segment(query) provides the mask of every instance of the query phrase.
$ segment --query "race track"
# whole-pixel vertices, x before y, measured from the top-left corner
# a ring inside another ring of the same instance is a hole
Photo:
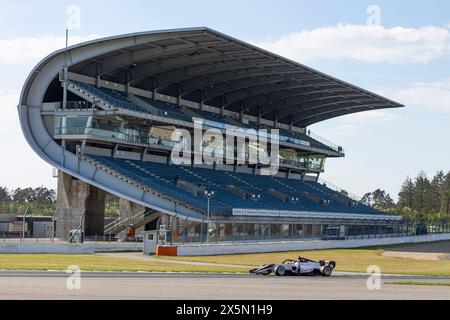
[[[187,274],[149,273],[136,273],[82,272],[80,280],[81,290],[69,290],[66,285],[68,274],[61,272],[0,271],[0,299],[144,299],[197,299],[201,300],[216,299],[230,299],[234,300],[249,299],[349,299],[353,300],[366,299],[450,299],[450,286],[416,286],[385,284],[391,281],[429,281],[450,282],[450,278],[425,277],[415,276],[383,276],[380,290],[369,290],[366,284],[368,276],[353,274],[335,274],[331,278],[315,277],[285,277],[245,275]]]

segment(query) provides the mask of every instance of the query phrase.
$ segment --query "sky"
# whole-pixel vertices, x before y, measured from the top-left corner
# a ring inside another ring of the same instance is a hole
[[[0,0],[0,149],[0,185],[8,188],[45,186],[55,188],[56,182],[52,175],[52,168],[35,154],[25,141],[18,120],[17,107],[20,91],[29,72],[45,55],[64,46],[65,29],[70,28],[69,45],[97,38],[134,32],[185,27],[206,26],[275,52],[323,72],[405,104],[406,108],[365,112],[333,119],[311,126],[312,131],[345,148],[347,157],[328,160],[323,178],[357,195],[361,195],[379,188],[384,189],[395,199],[402,183],[407,176],[414,176],[423,169],[430,177],[438,170],[450,171],[450,1],[363,1],[299,1],[231,0],[218,2],[208,0],[175,1],[101,0],[79,1],[29,0],[15,1]]]

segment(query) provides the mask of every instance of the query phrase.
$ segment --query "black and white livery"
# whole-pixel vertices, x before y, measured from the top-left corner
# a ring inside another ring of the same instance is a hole
[[[278,276],[293,275],[320,275],[328,277],[331,276],[332,272],[336,265],[336,261],[331,261],[321,260],[318,262],[301,257],[299,257],[298,260],[294,260],[288,259],[284,261],[280,264],[266,264],[254,269],[249,270],[250,273],[266,275],[273,273]]]

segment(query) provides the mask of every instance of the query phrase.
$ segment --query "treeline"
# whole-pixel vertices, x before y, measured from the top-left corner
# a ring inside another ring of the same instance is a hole
[[[27,214],[38,216],[51,216],[55,213],[56,207],[56,194],[55,190],[44,187],[32,188],[24,188],[26,189],[19,188],[11,190],[5,187],[0,187],[0,213],[7,213],[24,214],[27,210]],[[105,212],[107,216],[118,216],[119,204],[119,198],[112,195],[108,195],[105,208]]]
[[[398,202],[393,201],[390,195],[383,190],[378,189],[373,192],[365,194],[361,201],[377,209],[388,212],[399,214],[413,221],[429,221],[448,220],[450,217],[450,171],[446,174],[442,171],[438,171],[430,180],[422,170],[415,178],[407,177],[403,183],[398,194]]]
[[[56,194],[54,190],[45,187],[31,188],[24,188],[26,189],[19,188],[11,190],[5,187],[0,187],[0,213],[14,213],[23,214],[28,209],[28,214],[39,215],[52,215],[56,206]]]

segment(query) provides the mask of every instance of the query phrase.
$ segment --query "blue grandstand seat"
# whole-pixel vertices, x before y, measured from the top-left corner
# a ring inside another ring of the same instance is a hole
[[[99,156],[89,156],[94,160],[139,183],[198,209],[206,211],[207,202],[202,196],[198,197],[176,186],[176,179],[187,181],[205,190],[214,191],[215,194],[211,201],[211,211],[222,214],[230,214],[234,208],[303,211],[321,212],[379,214],[379,212],[369,207],[345,197],[337,192],[319,183],[274,177],[270,177],[243,173],[221,171],[204,168],[173,165],[133,160],[128,160]],[[245,199],[229,191],[230,185],[245,191],[250,195],[261,195],[258,199]],[[288,196],[300,200],[291,202],[283,202],[270,193],[268,189],[276,189]],[[305,192],[327,201],[326,203],[314,201],[304,196]],[[335,196],[348,199],[349,206],[335,200]]]
[[[138,105],[132,102],[126,97],[125,93],[106,88],[99,88],[100,91],[109,96],[117,100],[116,102],[116,106],[119,107],[130,110],[139,112],[148,113],[145,109]]]
[[[161,116],[166,116],[172,118],[183,120],[188,122],[192,122],[192,117],[183,112],[179,106],[163,101],[158,100],[154,100],[149,98],[139,96],[137,97],[158,110],[158,115]]]

